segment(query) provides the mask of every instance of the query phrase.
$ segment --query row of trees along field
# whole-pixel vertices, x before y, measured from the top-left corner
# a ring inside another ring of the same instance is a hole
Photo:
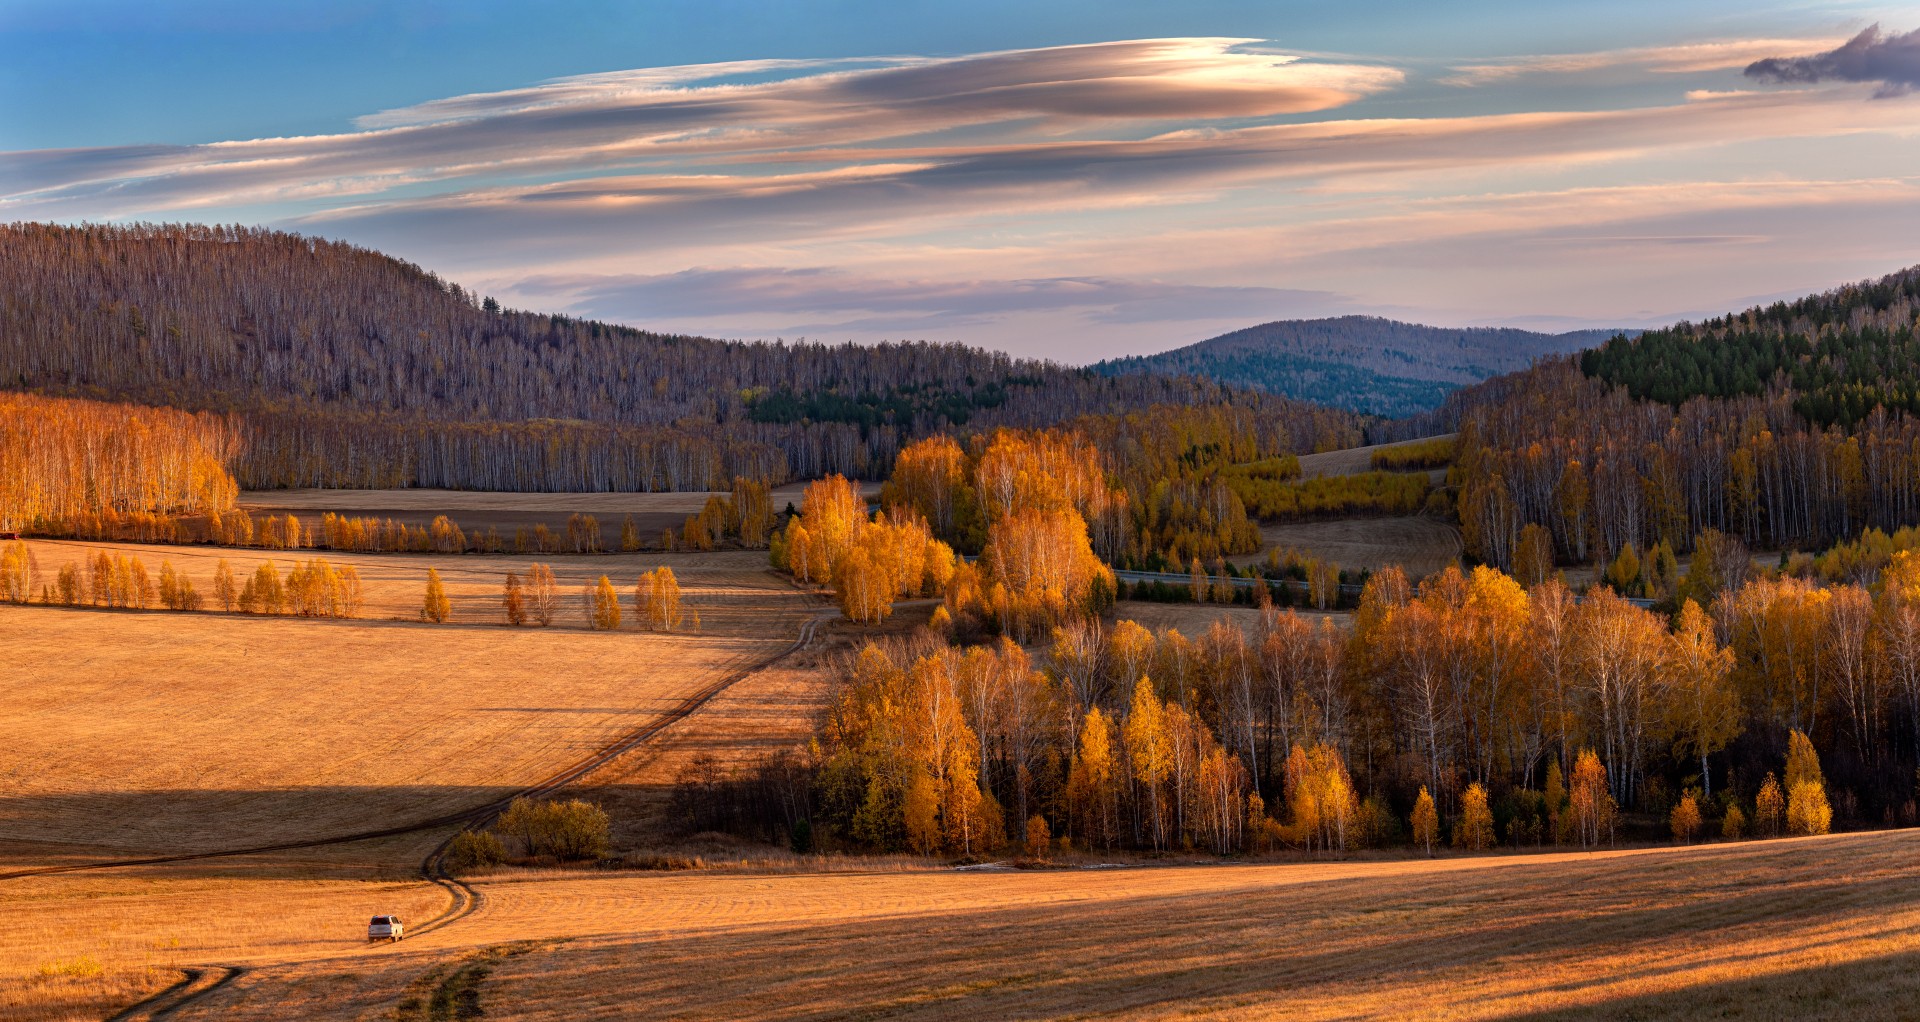
[[[1558,360],[1457,393],[1434,423],[1460,426],[1459,511],[1469,552],[1494,564],[1510,565],[1525,524],[1547,528],[1558,560],[1609,560],[1630,543],[1644,550],[1663,541],[1681,553],[1708,528],[1760,547],[1821,547],[1873,527],[1889,531],[1920,521],[1920,424],[1913,407],[1915,328],[1920,312],[1920,271],[1909,270],[1881,280],[1738,315],[1620,339],[1579,359]]]
[[[163,559],[156,576],[136,554],[99,550],[79,562],[69,561],[47,576],[40,572],[25,541],[14,540],[0,547],[0,602],[23,605],[37,601],[44,605],[138,610],[215,611],[253,615],[351,619],[361,617],[365,607],[364,586],[353,565],[335,566],[322,556],[298,562],[284,573],[271,561],[263,561],[247,574],[237,575],[224,557],[217,561],[207,589],[201,590],[190,576]],[[552,626],[566,604],[551,567],[535,562],[524,575],[512,570],[505,575],[500,598],[501,621],[511,626]],[[699,614],[683,605],[680,583],[670,567],[661,566],[640,575],[629,595],[637,622],[653,631],[674,631],[688,624],[699,629]],[[619,630],[622,620],[620,598],[608,575],[583,587],[578,605],[585,626],[594,630]],[[453,619],[452,601],[437,569],[427,569],[419,620],[440,625]]]
[[[345,244],[240,226],[65,226],[14,223],[0,231],[0,378],[20,389],[236,414],[244,443],[229,466],[245,486],[418,486],[531,491],[722,489],[736,476],[782,481],[841,473],[870,478],[885,475],[901,446],[933,431],[1049,426],[1085,415],[1124,415],[1157,406],[1230,406],[1300,450],[1344,446],[1360,427],[1355,415],[1192,379],[1138,375],[1116,378],[957,345],[909,343],[876,346],[745,343],[656,334],[597,322],[511,311],[410,264]]]
[[[688,804],[696,825],[728,824],[765,835],[785,833],[800,813],[811,831],[856,846],[968,854],[999,849],[1037,830],[1092,847],[1243,849],[1286,843],[1318,850],[1447,838],[1466,846],[1608,843],[1622,824],[1688,841],[1697,836],[1824,832],[1835,817],[1845,824],[1916,823],[1914,771],[1920,736],[1920,557],[1900,553],[1877,591],[1760,576],[1716,598],[1710,610],[1688,600],[1672,621],[1598,589],[1580,600],[1555,578],[1527,590],[1495,568],[1449,569],[1414,587],[1394,568],[1370,578],[1350,630],[1267,607],[1249,632],[1222,621],[1197,638],[1079,615],[1061,621],[1038,663],[1011,641],[955,647],[931,630],[848,658],[815,746],[733,778],[689,777],[704,795]]]

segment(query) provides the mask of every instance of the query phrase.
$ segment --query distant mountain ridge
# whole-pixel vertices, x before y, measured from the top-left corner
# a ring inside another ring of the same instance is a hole
[[[1433,410],[1456,388],[1528,366],[1537,357],[1584,351],[1629,331],[1599,329],[1550,334],[1511,328],[1439,328],[1369,316],[1356,315],[1325,319],[1277,321],[1246,328],[1166,352],[1107,360],[1089,367],[1102,375],[1150,374],[1168,376],[1187,375],[1368,414],[1397,417]]]

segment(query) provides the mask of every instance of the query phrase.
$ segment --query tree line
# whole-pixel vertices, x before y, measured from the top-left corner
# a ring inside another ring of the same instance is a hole
[[[688,778],[687,811],[767,837],[789,837],[804,819],[809,842],[968,856],[1031,845],[1034,834],[1082,848],[1201,849],[1226,853],[1286,846],[1326,852],[1371,847],[1603,845],[1624,839],[1823,833],[1833,825],[1913,824],[1920,707],[1908,692],[1906,661],[1920,662],[1920,561],[1904,554],[1881,590],[1820,591],[1790,578],[1758,577],[1702,606],[1689,599],[1672,619],[1597,589],[1580,599],[1555,578],[1528,589],[1494,568],[1448,569],[1415,586],[1393,568],[1370,578],[1350,628],[1266,606],[1249,630],[1221,620],[1199,636],[1082,616],[1059,624],[1034,652],[1005,638],[957,645],[934,630],[868,645],[836,666],[837,690],[810,745],[735,776]]]
[[[16,539],[0,546],[0,603],[135,610],[211,611],[249,615],[344,619],[362,618],[366,605],[364,585],[355,565],[335,565],[322,556],[299,561],[283,572],[272,560],[261,561],[249,572],[238,574],[224,557],[217,560],[206,590],[164,558],[156,574],[137,555],[99,549],[78,562],[68,561],[49,577],[41,573],[26,542]],[[510,570],[503,579],[499,601],[501,621],[510,626],[548,627],[558,620],[566,604],[551,566],[534,562],[524,573]],[[649,630],[667,632],[700,627],[700,613],[684,604],[678,577],[664,564],[641,574],[628,595],[636,623]],[[583,625],[590,630],[620,630],[622,623],[621,598],[608,575],[583,586],[578,604]],[[438,568],[427,569],[418,621],[442,625],[453,620],[453,602]]]
[[[241,444],[233,422],[224,416],[83,400],[0,393],[0,532],[47,528],[100,532],[125,529],[148,533],[170,532],[179,516],[225,513],[233,507],[239,489],[226,467]]]
[[[1190,378],[1114,377],[957,345],[903,343],[872,346],[725,342],[509,310],[413,265],[342,243],[238,226],[14,224],[0,229],[0,376],[12,388],[234,414],[246,442],[229,466],[247,488],[298,486],[418,486],[531,491],[724,489],[735,476],[781,482],[838,473],[869,478],[885,475],[897,450],[918,437],[945,430],[1058,425],[1083,415],[1123,415],[1153,407],[1230,405],[1301,442],[1360,429],[1357,416]]]

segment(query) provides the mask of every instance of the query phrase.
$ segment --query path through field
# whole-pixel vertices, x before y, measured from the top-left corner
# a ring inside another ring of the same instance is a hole
[[[1293,865],[1210,865],[1077,871],[643,875],[519,874],[477,883],[486,905],[467,920],[389,952],[368,952],[347,937],[311,941],[296,954],[236,958],[246,975],[178,1016],[191,1019],[386,1018],[429,970],[491,952],[490,971],[473,989],[488,1019],[998,1018],[1434,1018],[1611,1017],[1630,1005],[1636,1018],[1898,1017],[1920,992],[1920,889],[1909,877],[1920,834],[1897,832],[1672,850]]]

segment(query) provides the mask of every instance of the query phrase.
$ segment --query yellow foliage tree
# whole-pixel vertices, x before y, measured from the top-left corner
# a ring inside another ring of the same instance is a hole
[[[680,585],[670,567],[662,565],[642,575],[635,587],[636,615],[645,620],[652,630],[670,632],[679,628],[683,620]]]
[[[1795,835],[1815,835],[1829,833],[1832,815],[1817,754],[1808,736],[1802,730],[1791,731],[1786,773],[1787,785],[1786,821],[1788,833]]]
[[[1482,851],[1492,847],[1494,840],[1494,823],[1485,787],[1477,781],[1469,785],[1462,796],[1461,815],[1454,832],[1454,844],[1470,851]]]
[[[30,555],[26,544],[18,539],[6,544],[4,552],[0,552],[0,601],[21,604],[27,603],[32,594],[32,572]]]
[[[1756,805],[1752,823],[1755,835],[1761,837],[1771,837],[1780,835],[1785,820],[1786,800],[1774,775],[1769,771],[1756,798]]]
[[[1583,847],[1595,847],[1604,839],[1611,840],[1616,808],[1608,786],[1606,769],[1592,749],[1582,749],[1577,758],[1568,800],[1576,838]]]
[[[1702,818],[1697,797],[1693,791],[1689,790],[1676,802],[1669,815],[1670,828],[1677,843],[1690,844],[1702,827]]]
[[[445,623],[451,615],[451,607],[449,598],[437,569],[429,568],[421,616],[422,620],[434,623]]]
[[[617,630],[622,622],[618,596],[608,576],[602,575],[597,582],[587,587],[586,597],[589,626],[595,630]]]
[[[506,576],[503,589],[502,601],[503,611],[508,624],[514,626],[525,625],[527,618],[526,604],[523,584],[517,572],[509,571]]]
[[[1410,820],[1411,828],[1415,844],[1424,847],[1429,857],[1433,855],[1438,834],[1439,822],[1434,801],[1427,787],[1423,785],[1420,790]]]

